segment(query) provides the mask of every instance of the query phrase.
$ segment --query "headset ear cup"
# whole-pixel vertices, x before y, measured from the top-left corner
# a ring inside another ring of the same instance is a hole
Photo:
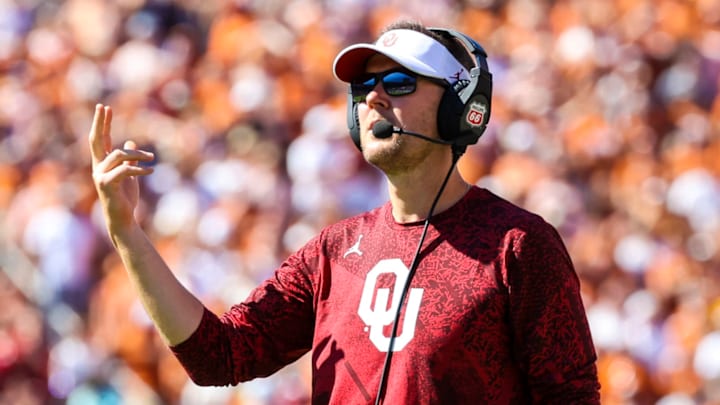
[[[358,109],[357,103],[354,102],[352,98],[352,94],[348,93],[347,108],[346,119],[349,132],[352,140],[357,148],[361,151],[360,134],[360,127],[358,113],[357,109]]]
[[[464,105],[457,94],[452,88],[448,87],[445,90],[439,103],[437,117],[437,125],[440,137],[447,141],[452,141],[459,132],[459,127],[464,109]]]
[[[464,147],[476,143],[485,130],[490,116],[490,108],[492,92],[492,75],[488,69],[487,54],[480,44],[471,38],[457,31],[439,28],[430,28],[430,30],[444,36],[453,38],[461,42],[472,55],[475,60],[475,66],[470,72],[471,79],[463,88],[457,89],[447,88],[441,99],[438,109],[438,115],[437,119],[438,129],[442,138],[453,143],[464,151]]]
[[[488,97],[491,90],[486,89],[489,84],[482,82],[474,91],[467,103],[463,102],[457,93],[451,88],[446,89],[441,99],[438,109],[437,123],[439,132],[442,139],[452,142],[459,146],[467,146],[476,143],[484,132],[490,115],[490,101]]]
[[[461,119],[459,123],[459,131],[460,137],[464,142],[475,143],[485,131],[490,115],[491,104],[488,98],[488,93],[482,91],[478,91],[467,102],[464,107]]]

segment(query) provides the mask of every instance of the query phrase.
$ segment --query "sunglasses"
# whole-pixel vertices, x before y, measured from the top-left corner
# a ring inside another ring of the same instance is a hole
[[[371,91],[377,86],[378,82],[381,82],[384,90],[388,95],[395,97],[408,95],[413,93],[417,87],[418,75],[404,69],[392,69],[387,71],[375,73],[367,73],[354,80],[350,84],[350,91],[354,102],[363,102]],[[445,85],[444,81],[428,78],[430,80],[441,85]]]

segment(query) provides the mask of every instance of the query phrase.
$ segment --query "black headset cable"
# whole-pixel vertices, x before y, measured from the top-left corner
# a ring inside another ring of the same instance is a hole
[[[463,152],[463,148],[456,148],[454,144],[452,148],[453,154],[453,160],[449,170],[434,199],[424,223],[424,227],[405,282],[402,291],[392,326],[391,335],[376,398],[375,405],[380,405],[384,399],[395,340],[396,338],[399,320],[402,312],[402,308],[412,280],[419,264],[421,251],[426,237],[432,215],[439,200],[459,159]]]

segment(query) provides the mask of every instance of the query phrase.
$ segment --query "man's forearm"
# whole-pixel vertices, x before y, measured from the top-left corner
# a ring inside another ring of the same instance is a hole
[[[111,232],[112,240],[148,314],[154,322],[157,329],[167,344],[172,345],[180,343],[185,340],[195,331],[201,320],[203,312],[203,304],[180,283],[155,248],[144,232],[137,224],[121,232]]]

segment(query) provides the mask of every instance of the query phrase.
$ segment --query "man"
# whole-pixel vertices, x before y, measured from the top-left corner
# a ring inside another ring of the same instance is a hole
[[[313,403],[354,404],[362,403],[423,404],[599,403],[596,357],[579,292],[579,281],[558,233],[539,217],[464,181],[454,164],[467,145],[476,142],[489,118],[491,81],[482,49],[469,38],[450,30],[429,30],[416,23],[400,22],[387,28],[375,44],[362,44],[344,49],[334,63],[335,76],[349,84],[348,123],[354,141],[367,161],[386,173],[390,201],[378,208],[330,226],[287,259],[272,277],[255,289],[246,300],[219,317],[209,311],[176,280],[132,216],[138,194],[136,178],[153,171],[136,163],[153,159],[128,141],[123,149],[110,150],[111,108],[98,105],[90,135],[94,179],[112,240],[158,330],[196,383],[203,385],[233,384],[273,373],[312,349]]]

